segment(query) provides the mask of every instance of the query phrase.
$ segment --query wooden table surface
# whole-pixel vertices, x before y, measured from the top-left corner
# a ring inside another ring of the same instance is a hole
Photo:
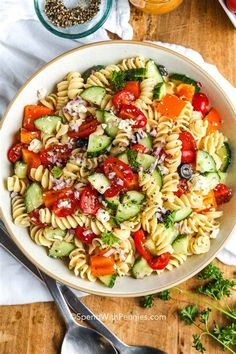
[[[229,81],[236,85],[236,32],[217,0],[185,0],[182,6],[174,12],[162,16],[146,15],[132,8],[131,23],[134,29],[134,40],[157,40],[184,45],[200,52],[208,62],[214,63]],[[95,296],[89,296],[83,301],[97,314],[104,314],[108,317],[104,322],[124,341],[130,344],[139,344],[156,346],[171,354],[192,354],[196,352],[192,345],[191,339],[193,328],[182,324],[178,319],[177,308],[185,306],[190,302],[184,297],[174,293],[173,299],[167,303],[157,299],[153,308],[149,309],[140,308],[138,299],[112,298],[106,298]],[[0,354],[56,354],[60,352],[59,348],[63,337],[65,327],[53,303],[37,303],[21,306],[0,306]],[[131,320],[124,317],[126,315],[162,315],[156,320]],[[220,354],[222,350],[207,338],[205,342],[208,353]],[[196,279],[192,279],[180,286],[184,289],[191,289],[196,283]],[[228,267],[218,263],[227,276],[233,276],[233,267]],[[231,297],[231,303],[236,300]],[[111,314],[115,314],[113,320]]]

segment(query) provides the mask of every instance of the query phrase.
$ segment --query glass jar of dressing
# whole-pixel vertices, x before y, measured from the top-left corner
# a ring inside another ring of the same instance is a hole
[[[161,14],[169,12],[177,8],[183,1],[184,0],[130,0],[131,4],[132,4],[138,9],[146,13],[157,14]]]

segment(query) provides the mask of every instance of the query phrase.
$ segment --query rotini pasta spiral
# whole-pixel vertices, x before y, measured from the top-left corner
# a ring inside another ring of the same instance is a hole
[[[163,179],[163,186],[161,191],[164,199],[168,199],[170,202],[174,200],[174,192],[178,191],[179,177],[178,173],[171,173],[169,174],[165,175]]]
[[[188,250],[190,254],[199,254],[206,253],[209,251],[210,247],[210,240],[208,236],[206,235],[198,235],[196,236],[191,238],[189,242],[189,245]]]
[[[53,93],[49,95],[48,95],[45,97],[41,99],[40,98],[40,103],[44,105],[46,107],[50,108],[51,110],[55,110],[57,106],[57,95]]]
[[[35,225],[31,225],[30,228],[30,234],[31,238],[36,244],[44,246],[50,248],[53,242],[52,240],[48,240],[45,236],[44,232],[44,228],[40,227],[42,226]]]
[[[166,267],[167,270],[171,271],[176,268],[177,268],[184,263],[187,259],[187,255],[183,254],[172,254],[170,258],[170,260],[167,266]]]
[[[176,194],[171,202],[169,200],[164,202],[164,206],[169,209],[172,210],[177,210],[182,208],[189,207],[195,209],[199,209],[202,207],[203,203],[203,196],[199,194],[195,193],[191,192],[193,193],[188,192],[190,193],[183,194],[181,197],[177,197]]]
[[[49,170],[42,165],[41,165],[37,168],[31,168],[30,173],[30,177],[34,180],[40,182],[44,189],[51,189],[53,186],[53,178]]]
[[[157,148],[160,143],[165,143],[167,138],[171,132],[172,131],[173,123],[169,118],[163,116],[159,118],[157,129],[157,133],[153,140],[153,143],[154,149]]]
[[[26,179],[21,179],[19,178],[15,175],[11,176],[13,177],[8,177],[7,182],[7,187],[8,191],[18,193],[21,195],[23,195],[25,192],[28,185],[28,183]]]
[[[170,135],[166,137],[165,154],[166,152],[167,156],[165,160],[165,165],[169,170],[170,173],[176,172],[179,165],[180,165],[181,161],[181,153],[182,143],[180,139],[179,138],[179,134],[173,133],[170,134]]]
[[[129,58],[127,59],[123,59],[123,61],[117,66],[122,70],[126,70],[138,68],[144,68],[146,63],[146,59],[144,57],[138,56],[140,57]]]
[[[74,228],[75,228],[79,225],[83,226],[83,224],[80,217],[74,214],[64,217],[58,217],[51,211],[47,208],[43,208],[39,210],[39,218],[41,222],[47,224],[51,224],[53,228],[57,228],[57,227],[63,230]]]
[[[148,105],[151,105],[153,101],[153,91],[155,84],[155,80],[150,78],[143,80],[140,85],[141,91],[139,98],[136,100],[134,104],[139,108],[142,110],[148,110]]]
[[[164,224],[159,223],[155,225],[157,226],[156,227],[151,229],[150,238],[151,238],[155,245],[155,251],[157,255],[161,255],[161,254],[166,252],[173,253],[173,248],[171,245],[172,239],[172,235],[169,231],[164,225]]]
[[[113,65],[109,65],[105,68],[98,71],[93,72],[89,77],[86,82],[85,87],[87,88],[91,86],[100,86],[105,87],[109,90],[107,91],[111,91],[110,85],[111,77],[111,73],[114,71],[118,71],[120,70],[118,66],[111,64]]]
[[[80,276],[83,279],[87,279],[92,282],[96,281],[96,277],[92,274],[90,265],[88,263],[87,257],[87,253],[82,243],[78,240],[75,241],[76,247],[70,254],[69,257],[70,260],[69,265],[69,269],[71,270],[73,269],[76,276]]]
[[[162,193],[160,192],[160,188],[157,183],[156,179],[150,174],[148,173],[144,173],[140,172],[139,175],[139,184],[143,191],[147,196],[152,205],[159,206],[157,207],[161,207],[163,202],[162,199]]]
[[[12,215],[14,223],[18,226],[22,227],[26,227],[30,226],[30,220],[29,216],[26,212],[26,209],[23,197],[21,196],[16,196],[11,199],[12,208]]]
[[[83,91],[84,85],[84,81],[79,72],[72,72],[67,75],[68,85],[68,97],[69,99],[73,99],[77,96]]]

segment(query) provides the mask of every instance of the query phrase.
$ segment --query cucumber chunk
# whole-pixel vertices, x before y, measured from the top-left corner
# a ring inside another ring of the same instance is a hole
[[[62,118],[58,116],[51,116],[45,115],[47,116],[43,116],[34,120],[34,125],[35,123],[36,128],[43,132],[47,134],[51,134],[56,131],[56,127],[59,122],[62,122]]]
[[[107,149],[110,145],[112,141],[112,138],[105,135],[98,135],[94,133],[89,136],[89,138],[87,152],[88,157],[91,157],[98,156],[106,151]]]
[[[227,173],[226,173],[219,171],[218,170],[218,174],[220,179],[220,183],[221,183],[225,184],[226,182],[227,177]]]
[[[97,191],[102,194],[105,193],[106,190],[110,188],[110,183],[106,176],[102,173],[94,173],[94,174],[89,176],[88,179],[88,180]]]
[[[44,234],[46,235],[47,239],[52,239],[57,240],[59,238],[64,238],[66,235],[66,231],[64,230],[62,230],[58,228],[54,229],[50,227],[46,227],[44,230]]]
[[[43,192],[42,188],[37,182],[33,182],[27,189],[25,195],[25,202],[27,213],[29,213],[35,209],[39,207],[44,203],[43,198]]]
[[[111,288],[115,285],[116,280],[117,276],[114,274],[110,275],[108,275],[100,276],[98,277],[100,281],[108,287]]]
[[[94,66],[93,66],[87,69],[87,70],[83,72],[82,77],[85,81],[86,81],[93,72],[97,72],[105,68],[105,66],[103,65],[96,65]]]
[[[157,184],[160,188],[161,189],[163,185],[163,178],[161,172],[159,168],[157,168],[153,171],[152,175],[155,179]]]
[[[172,213],[174,213],[173,219],[175,224],[176,223],[179,222],[189,217],[192,213],[192,208],[188,207],[184,207],[186,208],[183,208]]]
[[[173,241],[172,246],[175,254],[182,254],[187,255],[188,253],[188,248],[189,240],[187,235],[180,235]]]
[[[56,240],[58,241],[55,241],[49,251],[49,256],[53,258],[61,258],[67,256],[75,249],[75,245],[72,243]]]
[[[97,121],[100,123],[104,123],[104,110],[96,109],[95,113]]]
[[[119,196],[113,196],[115,197],[105,198],[105,202],[107,202],[107,207],[111,209],[115,209],[115,211],[120,203]]]
[[[102,101],[106,94],[106,90],[104,87],[98,86],[91,86],[83,91],[80,95],[80,97],[86,101],[87,101],[96,105],[100,106]]]
[[[124,152],[122,153],[118,155],[117,154],[117,158],[128,165],[129,165],[129,162],[128,157],[126,152]]]
[[[140,205],[132,204],[125,205],[123,204],[119,204],[117,209],[116,216],[116,220],[118,223],[122,223],[124,221],[128,220],[133,217],[137,215],[140,211],[141,210],[141,206]]]
[[[217,154],[220,158],[222,162],[220,169],[221,172],[226,172],[230,164],[232,159],[232,155],[230,147],[228,143],[226,142],[225,142],[218,152]]]
[[[147,78],[150,78],[155,80],[155,84],[162,82],[163,82],[163,77],[162,77],[158,68],[158,67],[153,60],[149,60],[146,65],[146,74]]]
[[[144,146],[149,149],[152,149],[153,144],[151,135],[147,133],[147,137],[143,138],[139,141],[139,145],[140,144]]]
[[[195,87],[195,91],[197,94],[200,90],[200,87],[198,86],[198,82],[195,80],[185,75],[177,73],[175,73],[171,75],[170,74],[169,79],[176,84],[177,84],[183,83],[192,85]]]
[[[141,257],[136,260],[132,269],[131,268],[131,273],[132,277],[136,278],[137,279],[141,279],[145,277],[145,276],[149,276],[153,271],[153,269],[149,266],[147,262],[144,258]]]
[[[113,138],[115,138],[119,130],[118,126],[118,122],[120,119],[114,115],[110,113],[105,111],[104,114],[104,123],[108,126],[105,129],[106,134]]]
[[[155,157],[147,154],[138,153],[137,156],[137,161],[143,168],[144,171],[148,170],[153,163],[155,163],[156,159]]]
[[[141,205],[145,198],[145,195],[142,193],[137,191],[128,191],[123,198],[122,203],[123,204],[134,204]]]
[[[166,88],[166,84],[163,82],[156,84],[153,91],[153,99],[156,100],[161,100],[166,94],[167,93]]]
[[[14,165],[14,172],[18,178],[23,179],[27,176],[27,171],[28,167],[27,163],[26,163],[22,161],[17,161]]]
[[[218,173],[216,172],[206,172],[208,173],[204,173],[204,178],[205,176],[208,180],[207,182],[209,185],[209,189],[213,189],[215,188],[218,183],[220,183],[220,177]],[[211,188],[210,187],[211,185]]]
[[[205,151],[201,150],[197,150],[196,163],[196,168],[200,173],[211,172],[215,172],[216,170],[216,164],[212,156],[210,155]]]

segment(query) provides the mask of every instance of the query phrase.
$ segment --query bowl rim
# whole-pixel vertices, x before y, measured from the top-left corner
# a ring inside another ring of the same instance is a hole
[[[130,44],[137,45],[141,45],[145,47],[150,47],[162,50],[166,52],[177,56],[184,61],[186,61],[204,74],[217,88],[223,95],[229,106],[236,116],[236,109],[224,90],[221,87],[215,79],[205,70],[193,61],[181,54],[171,49],[153,43],[129,40],[111,40],[109,41],[102,41],[84,45],[66,52],[56,57],[44,65],[33,74],[27,80],[19,89],[9,104],[2,118],[0,125],[0,133],[7,117],[8,113],[15,102],[17,98],[27,85],[42,71],[53,63],[70,54],[79,51],[85,50],[91,47],[97,47],[103,45],[118,44],[125,45]],[[129,297],[134,297],[143,296],[156,293],[158,289],[150,291],[144,290],[140,292],[135,292],[126,294],[122,294],[115,292],[109,293],[98,290],[89,290],[83,286],[73,284],[59,276],[56,276],[50,271],[35,260],[22,246],[11,230],[10,225],[5,218],[2,206],[0,204],[0,215],[8,232],[16,244],[23,253],[34,265],[57,281],[71,288],[91,294],[100,296]],[[202,265],[185,276],[180,277],[177,281],[173,281],[168,287],[163,286],[158,290],[159,292],[178,285],[191,278],[209,264],[223,248],[225,244],[233,235],[236,224],[235,224],[227,237],[223,240],[216,253],[202,263]]]
[[[107,3],[105,11],[101,18],[94,26],[89,29],[77,34],[75,34],[65,33],[58,30],[53,27],[47,22],[45,20],[41,13],[40,9],[39,8],[38,0],[34,0],[34,6],[36,14],[39,20],[44,27],[53,34],[62,38],[73,39],[78,39],[83,38],[92,34],[98,30],[104,24],[107,19],[112,7],[112,0],[107,0]]]

